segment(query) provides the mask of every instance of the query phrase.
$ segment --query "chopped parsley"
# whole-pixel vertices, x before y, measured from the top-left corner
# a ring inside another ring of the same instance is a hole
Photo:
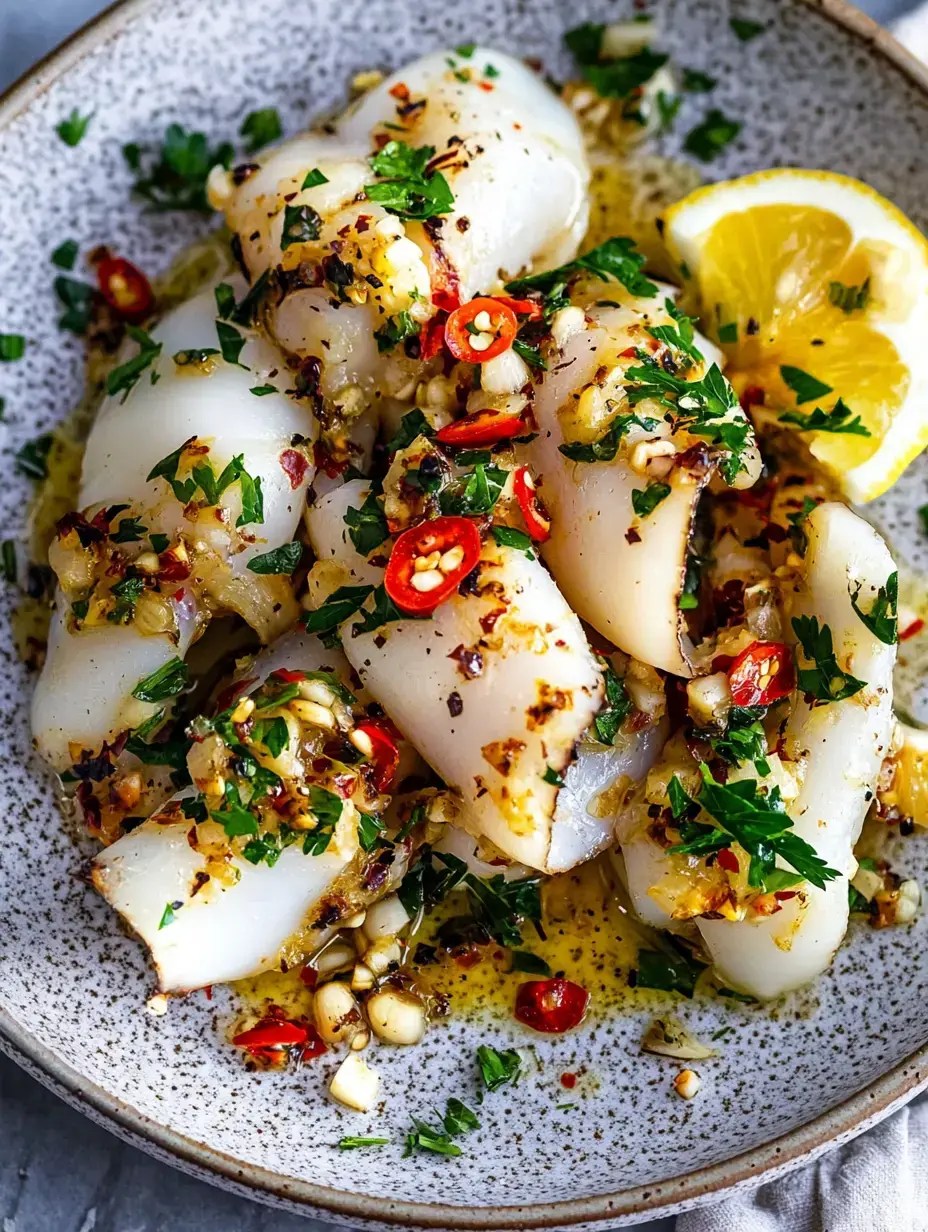
[[[739,122],[728,119],[720,110],[712,109],[704,120],[688,133],[684,141],[684,149],[705,163],[711,161],[727,147],[740,133],[742,126]]]
[[[2,540],[0,547],[0,567],[4,580],[8,583],[16,583],[17,577],[16,545],[12,539]]]
[[[464,474],[440,493],[440,505],[443,515],[474,516],[491,512],[499,498],[510,472],[504,468],[480,463],[468,474]]]
[[[243,367],[248,367],[240,363],[240,354],[247,340],[234,326],[221,319],[216,319],[215,326],[223,360],[231,364]]]
[[[381,182],[365,185],[364,191],[369,199],[380,204],[388,211],[402,218],[422,220],[451,212],[454,205],[454,198],[446,179],[441,172],[426,174],[428,164],[436,152],[433,146],[414,147],[397,141],[391,141],[370,158],[371,168]]]
[[[851,602],[855,612],[864,624],[878,640],[888,645],[895,645],[898,640],[898,573],[894,571],[888,576],[885,586],[879,587],[876,597],[869,611],[865,613],[857,603],[862,589],[859,583],[854,591],[849,591]]]
[[[295,244],[303,244],[315,241],[320,238],[322,221],[321,217],[311,205],[288,205],[284,208],[284,218],[280,243],[281,249],[285,250]]]
[[[684,68],[682,76],[682,84],[684,91],[692,93],[709,93],[715,88],[717,83],[716,79],[698,70]]]
[[[25,337],[20,334],[12,334],[0,333],[0,362],[14,362],[22,358],[25,352]]]
[[[871,293],[870,279],[868,276],[860,286],[854,285],[849,286],[839,281],[830,281],[829,286],[829,300],[831,304],[841,309],[844,313],[849,315],[855,311],[864,309],[869,302]]]
[[[162,350],[162,342],[156,342],[143,329],[129,324],[127,328],[128,335],[140,346],[138,354],[116,368],[108,374],[106,381],[106,390],[109,397],[120,393],[124,394],[120,402],[124,403],[132,390],[138,382],[143,372],[151,366],[160,355]]]
[[[863,424],[859,415],[851,418],[852,413],[840,397],[831,411],[827,412],[818,406],[809,414],[798,411],[788,411],[779,415],[779,421],[798,427],[802,431],[815,431],[850,434],[868,437],[872,435],[868,428]]]
[[[718,326],[718,339],[721,344],[732,344],[737,343],[739,334],[738,326],[737,322],[729,322]]]
[[[389,538],[390,533],[380,501],[375,493],[371,491],[366,497],[360,508],[348,508],[345,512],[343,519],[349,530],[349,537],[357,552],[365,557]]]
[[[373,586],[347,586],[336,589],[320,607],[305,614],[303,618],[305,628],[308,632],[322,634],[332,632],[358,611],[366,600],[373,592]]]
[[[176,912],[182,908],[183,902],[179,900],[172,902],[168,902],[165,906],[158,927],[159,931],[164,928],[172,924],[176,921]]]
[[[374,336],[377,341],[378,351],[384,353],[393,351],[399,343],[403,342],[407,339],[418,337],[420,327],[407,311],[401,311],[397,316],[389,318],[384,326],[374,331]]]
[[[133,185],[133,191],[147,203],[149,209],[155,212],[181,211],[212,212],[206,193],[206,183],[211,168],[218,164],[228,168],[231,164],[234,153],[232,145],[225,141],[212,148],[203,132],[189,132],[180,125],[172,122],[167,128],[162,146],[156,153],[144,155],[148,167],[143,167],[143,149],[134,143],[123,147],[123,154],[130,169],[138,176]]]
[[[633,296],[646,297],[656,295],[658,288],[641,272],[647,258],[636,250],[633,240],[626,237],[613,237],[591,251],[556,269],[522,278],[506,284],[507,293],[522,296],[528,291],[540,291],[545,297],[546,314],[567,305],[566,288],[570,279],[584,272],[589,273],[605,282],[613,278],[623,285]]]
[[[343,804],[341,798],[334,793],[313,784],[310,788],[309,806],[317,821],[316,829],[307,833],[303,841],[303,854],[321,855],[326,851],[334,834],[335,827],[342,816]]]
[[[820,701],[829,702],[844,700],[854,695],[866,686],[865,682],[841,671],[834,653],[832,633],[828,625],[819,626],[817,617],[801,616],[792,619],[792,626],[801,647],[803,656],[812,663],[812,667],[802,667],[797,659],[797,678],[799,690]]]
[[[307,173],[301,185],[301,190],[306,190],[329,182],[328,178],[317,168],[314,168]]]
[[[361,620],[352,626],[352,635],[357,636],[375,631],[387,624],[409,618],[408,614],[401,611],[389,596],[381,583],[373,591],[373,606],[370,611],[360,610]]]
[[[186,664],[179,657],[175,657],[139,682],[132,691],[132,697],[144,702],[156,703],[175,696],[184,691],[189,681],[189,672]]]
[[[778,787],[763,795],[756,780],[744,780],[727,784],[717,783],[705,763],[699,765],[703,782],[699,797],[693,802],[674,776],[677,801],[671,800],[672,810],[676,813],[680,803],[686,811],[694,802],[715,822],[715,826],[687,820],[678,822],[683,842],[669,849],[670,853],[682,853],[705,856],[729,846],[732,841],[738,842],[751,857],[748,880],[752,887],[773,890],[804,880],[819,888],[840,875],[818,856],[813,847],[793,832],[793,820],[786,814]],[[776,868],[777,855],[796,872],[794,876]]]
[[[616,415],[604,435],[592,443],[570,442],[561,444],[558,448],[563,455],[572,461],[580,463],[610,462],[614,460],[619,449],[622,439],[632,426],[637,426],[648,432],[657,426],[658,421],[650,417],[641,417],[633,413]]]
[[[58,327],[69,331],[81,337],[86,333],[91,317],[93,304],[96,294],[95,289],[87,283],[61,275],[55,278],[54,283],[55,294],[65,310],[58,322]]]
[[[762,708],[743,708],[731,707],[725,732],[718,736],[710,736],[709,742],[715,754],[734,767],[751,762],[763,777],[771,772],[766,759],[767,745],[766,736],[760,720],[764,712]]]
[[[833,391],[831,387],[800,368],[789,365],[781,365],[780,370],[781,378],[791,391],[795,394],[797,405],[822,398]]]
[[[69,239],[62,242],[51,254],[51,260],[53,264],[62,269],[69,270],[73,269],[79,250],[77,240]]]
[[[475,1113],[458,1099],[451,1097],[446,1104],[446,1110],[443,1121],[446,1132],[452,1136],[458,1136],[480,1127],[479,1120]]]
[[[526,364],[533,368],[543,371],[547,371],[547,364],[540,352],[540,347],[529,343],[521,338],[517,337],[513,340],[512,347],[513,351],[521,357]]]
[[[265,385],[255,386],[250,388],[249,392],[256,396],[261,397],[273,394],[277,392],[277,388],[273,385],[269,384],[263,384]]]
[[[227,837],[231,839],[242,836],[256,836],[258,832],[258,821],[255,815],[243,805],[238,787],[233,782],[226,782],[224,790],[224,802],[222,808],[210,811],[210,817],[223,827]],[[249,857],[251,863],[257,863],[261,861]]]
[[[605,60],[600,59],[605,28],[603,24],[585,23],[565,33],[565,42],[581,68],[583,76],[602,98],[626,99],[641,89],[669,59],[667,54],[654,52],[647,46],[627,56]]]
[[[85,136],[90,123],[95,113],[91,112],[83,117],[75,107],[67,117],[58,124],[55,130],[62,141],[71,148],[76,147]]]
[[[605,691],[604,704],[593,723],[596,739],[606,746],[612,746],[622,724],[634,708],[625,688],[624,680],[616,674],[608,660],[599,658],[599,663],[603,676]]]
[[[254,557],[249,561],[247,567],[249,571],[261,575],[291,575],[299,565],[302,558],[303,550],[302,544],[297,541],[292,541],[268,552]]]
[[[434,434],[434,430],[422,411],[417,408],[403,415],[399,428],[386,446],[387,452],[392,453],[407,448],[420,434],[431,438]]]
[[[636,515],[642,518],[648,517],[671,493],[671,485],[661,482],[650,482],[645,489],[633,489],[631,495],[632,506]]]
[[[511,955],[512,963],[512,971],[545,977],[550,977],[552,973],[549,964],[540,956],[528,951],[520,950],[514,950]]]
[[[250,112],[245,118],[239,130],[239,135],[246,139],[246,152],[251,155],[280,138],[283,130],[277,108],[267,107]]]
[[[522,1057],[515,1049],[499,1051],[490,1045],[480,1045],[477,1050],[477,1060],[485,1087],[492,1092],[507,1084],[517,1081],[522,1067]]]
[[[742,42],[748,42],[763,33],[766,28],[764,24],[750,20],[735,18],[731,18],[729,24],[738,39]]]
[[[678,95],[669,94],[664,91],[659,91],[656,96],[657,110],[659,122],[659,133],[664,134],[671,131],[683,102],[682,97]]]
[[[177,480],[177,473],[182,456],[192,442],[188,441],[156,464],[146,477],[148,482],[161,477],[169,484],[176,499],[183,504],[189,503],[194,497],[198,489],[203,493],[208,506],[216,505],[224,491],[237,481],[240,488],[242,511],[235,524],[240,527],[253,523],[263,523],[263,494],[260,476],[252,477],[244,468],[243,455],[236,455],[225,467],[217,478],[210,462],[197,463],[191,469],[191,475],[185,480]]]
[[[643,949],[637,954],[637,971],[635,981],[637,987],[677,993],[689,998],[693,997],[697,981],[705,969],[705,965],[696,961],[688,950],[672,938],[667,938],[668,945],[674,952]]]
[[[385,1137],[344,1136],[337,1144],[339,1149],[345,1150],[380,1146],[389,1144],[391,1140]]]
[[[542,776],[542,780],[546,783],[559,788],[564,786],[565,781],[561,774],[548,764]]]
[[[128,624],[134,616],[136,602],[143,592],[145,587],[144,579],[131,564],[122,579],[111,587],[111,593],[116,597],[116,603],[113,610],[106,616],[109,622],[119,624]]]
[[[52,433],[46,433],[25,443],[15,455],[15,465],[18,472],[28,478],[38,482],[48,477],[48,465],[47,461],[54,439]]]
[[[534,557],[535,553],[532,539],[528,534],[515,528],[503,525],[493,525],[492,532],[495,540],[498,545],[512,548],[522,552],[528,556]]]

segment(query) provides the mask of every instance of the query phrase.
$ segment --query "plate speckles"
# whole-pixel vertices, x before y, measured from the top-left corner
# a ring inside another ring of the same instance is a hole
[[[150,978],[141,949],[76,877],[83,858],[59,823],[50,780],[30,753],[26,706],[32,683],[11,648],[6,592],[0,644],[0,786],[7,826],[0,869],[0,1025],[10,1050],[53,1087],[162,1156],[172,1151],[187,1169],[210,1168],[231,1188],[252,1187],[273,1201],[325,1209],[354,1224],[492,1228],[616,1224],[775,1169],[859,1128],[924,1081],[928,982],[925,919],[906,932],[876,933],[856,925],[832,972],[809,993],[765,1012],[717,1000],[667,1004],[702,1040],[729,1023],[719,1059],[698,1065],[704,1088],[690,1104],[672,1095],[673,1062],[638,1054],[646,1011],[600,1020],[564,1040],[535,1040],[541,1071],[487,1098],[462,1158],[400,1157],[399,1146],[342,1154],[330,1146],[343,1135],[388,1132],[398,1143],[410,1118],[453,1094],[474,1104],[476,1043],[527,1044],[516,1029],[458,1018],[435,1028],[420,1050],[371,1050],[384,1079],[385,1115],[379,1121],[331,1105],[324,1093],[331,1058],[286,1075],[246,1074],[218,1031],[230,1008],[226,994],[196,995],[154,1020],[143,1009]],[[153,273],[208,224],[183,216],[145,216],[129,199],[122,143],[157,139],[173,119],[218,139],[235,134],[244,115],[257,106],[277,105],[289,134],[345,99],[347,80],[361,68],[398,66],[424,51],[473,38],[543,60],[555,76],[568,70],[559,46],[563,26],[627,15],[630,7],[603,0],[477,0],[465,7],[426,0],[342,0],[338,5],[282,0],[164,0],[132,4],[65,65],[51,66],[0,110],[0,329],[27,334],[26,359],[2,366],[2,526],[19,528],[29,492],[11,462],[21,444],[62,417],[82,391],[82,359],[78,342],[58,332],[50,252],[72,235],[85,251],[104,242]],[[739,6],[739,15],[767,21],[768,33],[744,45],[729,32],[727,0],[668,0],[656,5],[667,45],[680,64],[710,72],[721,83],[713,96],[687,96],[678,129],[681,137],[711,105],[744,121],[742,134],[708,170],[716,177],[784,164],[831,168],[864,178],[926,226],[928,206],[918,159],[928,137],[928,106],[922,89],[866,42],[797,0],[759,0]],[[911,504],[923,503],[928,469],[921,465],[874,512],[898,552],[914,556],[919,531]],[[54,137],[54,125],[75,106],[96,113],[83,143],[71,150]],[[916,839],[900,847],[899,870],[928,880],[928,845]],[[597,1080],[567,1095],[557,1078],[583,1063]]]

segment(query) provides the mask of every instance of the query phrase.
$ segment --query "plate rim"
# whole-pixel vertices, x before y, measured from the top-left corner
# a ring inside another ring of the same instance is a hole
[[[276,1207],[304,1214],[314,1213],[362,1219],[376,1225],[468,1232],[493,1232],[504,1229],[549,1229],[671,1215],[787,1173],[869,1129],[928,1088],[928,1043],[834,1108],[772,1140],[733,1157],[663,1181],[590,1197],[523,1205],[469,1207],[391,1199],[346,1191],[277,1173],[221,1152],[155,1121],[80,1074],[0,1007],[0,1051],[70,1106],[144,1152],[206,1182]],[[62,75],[156,5],[158,0],[116,0],[18,77],[0,96],[0,134]],[[825,16],[895,68],[928,99],[928,67],[904,48],[889,32],[847,0],[793,0]]]

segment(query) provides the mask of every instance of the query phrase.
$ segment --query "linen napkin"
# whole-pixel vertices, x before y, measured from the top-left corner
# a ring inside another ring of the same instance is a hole
[[[676,1232],[928,1232],[928,1094],[859,1137],[808,1166],[760,1187],[742,1190],[718,1204],[701,1207],[678,1217]],[[928,2],[894,25],[894,33],[907,48],[928,61]]]

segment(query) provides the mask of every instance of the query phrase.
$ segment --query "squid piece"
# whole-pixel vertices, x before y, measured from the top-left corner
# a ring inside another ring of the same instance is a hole
[[[183,658],[215,613],[237,612],[267,642],[293,622],[298,611],[287,576],[250,571],[254,559],[293,541],[312,471],[311,448],[316,429],[309,413],[282,392],[289,380],[278,351],[254,333],[244,336],[238,364],[219,355],[215,297],[211,288],[169,313],[139,347],[139,374],[103,402],[86,447],[77,513],[63,518],[49,554],[59,585],[46,662],[33,702],[33,732],[39,752],[58,770],[66,769],[85,750],[96,751],[157,713],[158,703],[138,699],[139,685]],[[153,689],[164,701],[184,686],[183,671]],[[266,385],[275,390],[258,398],[251,390]],[[242,296],[246,284],[236,278],[233,289]]]
[[[785,731],[786,752],[798,762],[802,773],[799,795],[788,808],[795,829],[840,876],[821,889],[808,885],[775,914],[754,922],[699,920],[700,931],[717,970],[728,982],[764,999],[804,985],[828,968],[846,933],[848,921],[848,882],[857,870],[853,852],[874,794],[880,769],[892,739],[892,677],[897,647],[878,640],[855,611],[850,598],[859,590],[858,605],[866,612],[896,567],[883,540],[869,524],[839,503],[820,505],[808,518],[804,584],[793,606],[793,616],[813,616],[831,629],[839,667],[865,682],[865,688],[846,700],[815,706],[798,699]]]
[[[574,765],[577,744],[603,704],[602,675],[578,622],[540,562],[492,540],[484,544],[474,584],[439,605],[429,620],[396,619],[371,632],[357,632],[355,616],[341,626],[345,653],[366,687],[464,805],[461,824],[492,843],[510,859],[547,872],[567,867],[608,843],[612,827],[560,804],[566,793],[556,782]],[[317,560],[308,583],[314,608],[341,586],[380,586],[384,569],[356,553],[344,521],[346,510],[360,508],[370,488],[356,480],[325,496],[307,511],[306,523]],[[588,799],[585,784],[577,783],[575,792]]]
[[[848,924],[848,882],[857,869],[853,851],[875,791],[879,772],[892,740],[892,674],[897,648],[878,639],[855,609],[851,598],[867,614],[895,568],[888,550],[877,531],[843,505],[824,502],[804,522],[808,545],[791,607],[792,617],[812,617],[831,631],[839,671],[865,682],[863,689],[843,700],[809,705],[800,692],[795,693],[777,754],[768,754],[774,777],[760,782],[781,787],[794,834],[805,841],[837,875],[820,888],[805,882],[776,902],[767,894],[765,911],[734,912],[735,918],[708,919],[693,911],[701,938],[724,982],[763,1000],[804,985],[828,968],[843,939]],[[622,848],[629,889],[637,912],[646,923],[679,929],[688,911],[668,915],[666,895],[658,892],[661,882],[677,884],[678,904],[686,871],[645,833],[641,822]],[[728,784],[756,776],[743,767],[729,775]],[[694,896],[704,893],[692,883]]]
[[[617,283],[596,282],[553,318],[552,331],[557,353],[548,359],[548,371],[536,385],[533,409],[539,435],[520,452],[539,480],[539,493],[551,516],[551,535],[541,550],[561,590],[578,614],[614,644],[637,659],[682,677],[693,675],[693,645],[680,604],[686,577],[688,552],[700,498],[716,472],[720,452],[688,428],[685,394],[672,422],[665,405],[652,396],[630,405],[627,388],[645,381],[625,376],[630,369],[642,372],[641,352],[648,356],[657,344],[652,329],[676,331],[678,323],[667,309],[664,290],[651,299],[635,299]],[[748,439],[741,453],[741,470],[731,478],[736,487],[755,482],[761,463],[749,428],[736,402],[725,409],[725,423],[743,425]],[[686,382],[702,380],[718,355],[710,342],[694,340],[704,358],[683,370]],[[662,341],[668,371],[680,372],[680,355]],[[638,513],[632,503],[647,497],[661,496]],[[721,391],[729,392],[726,380],[718,373]],[[611,437],[614,448],[602,449]]]
[[[451,53],[436,52],[417,61],[369,91],[326,133],[308,133],[260,153],[253,162],[229,172],[217,167],[210,177],[210,199],[239,239],[243,265],[252,281],[270,287],[264,314],[270,332],[284,349],[305,361],[303,381],[324,420],[334,412],[347,420],[375,400],[410,397],[423,366],[416,353],[404,354],[403,340],[418,346],[418,333],[439,308],[449,308],[537,263],[558,263],[574,255],[587,223],[589,174],[581,134],[573,114],[540,77],[511,57],[480,49],[451,69]],[[448,190],[433,210],[366,189],[380,179],[410,183],[409,153],[428,147],[435,153],[422,159],[416,175],[441,173]],[[392,142],[381,160],[370,160]]]
[[[342,808],[326,848],[317,854],[304,852],[303,839],[314,830],[292,829],[297,841],[254,836],[246,846],[226,833],[243,833],[243,825],[229,826],[216,820],[222,800],[187,788],[147,821],[100,853],[92,863],[92,884],[145,942],[157,971],[159,992],[177,993],[246,977],[278,966],[282,958],[292,965],[322,946],[342,920],[393,887],[404,874],[413,842],[367,853],[359,843],[359,822],[364,814],[375,819],[387,802],[371,785],[368,762],[326,777],[311,770],[313,749],[334,735],[327,725],[314,725],[305,706],[295,720],[293,702],[259,709],[264,718],[283,717],[290,732],[290,743],[275,756],[257,755],[260,766],[276,771],[292,799],[321,785]],[[282,668],[287,673],[325,673],[326,680],[307,680],[302,690],[317,707],[331,694],[330,718],[342,739],[349,738],[354,722],[350,707],[341,703],[333,686],[350,689],[350,667],[341,653],[325,649],[315,636],[291,633],[258,659],[253,670],[264,683]],[[192,747],[201,753],[189,762],[197,786],[211,787],[202,776],[210,771],[202,752],[215,735]],[[260,853],[251,843],[271,842],[272,857],[256,858]],[[346,798],[348,773],[358,780]],[[212,820],[200,802],[206,797]]]

